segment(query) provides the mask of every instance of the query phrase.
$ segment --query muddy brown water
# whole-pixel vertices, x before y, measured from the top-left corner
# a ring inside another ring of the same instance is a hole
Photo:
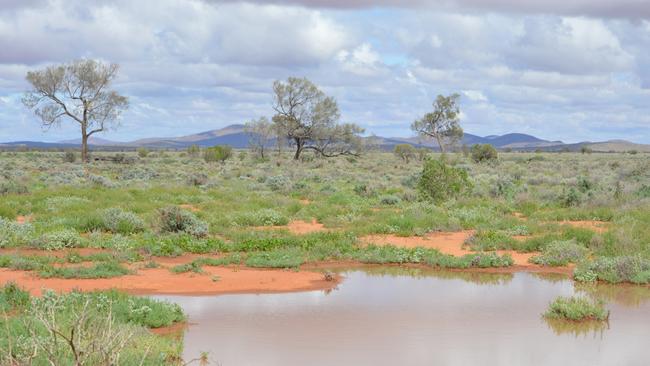
[[[579,286],[562,276],[525,273],[495,274],[429,271],[416,269],[375,268],[343,272],[346,278],[337,290],[281,294],[242,294],[211,297],[157,296],[181,305],[189,316],[190,326],[186,329],[184,358],[191,359],[206,350],[213,364],[230,365],[545,365],[610,365],[639,366],[650,365],[650,288],[629,286]],[[611,312],[609,324],[549,323],[540,317],[552,299],[576,293],[605,299]]]

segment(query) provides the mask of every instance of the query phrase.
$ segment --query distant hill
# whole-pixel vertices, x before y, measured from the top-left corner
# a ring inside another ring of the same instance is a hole
[[[571,144],[567,144],[561,141],[552,141],[541,139],[531,135],[519,133],[512,133],[500,135],[481,136],[465,133],[460,145],[490,144],[499,149],[511,149],[515,151],[533,151],[537,150],[548,151],[579,151],[584,145],[597,152],[622,151],[636,150],[640,152],[650,152],[650,145],[636,144],[622,140],[615,140],[600,142],[583,142]],[[248,146],[248,137],[244,130],[244,125],[238,124],[233,124],[223,128],[177,137],[146,138],[128,142],[118,142],[95,137],[91,137],[90,144],[92,148],[102,150],[133,149],[138,147],[184,149],[194,144],[204,147],[218,145],[229,145],[235,148],[244,148]],[[427,147],[433,149],[438,149],[436,142],[418,137],[385,137],[373,136],[373,143],[386,150],[392,149],[395,145],[407,143],[417,147]],[[5,143],[0,143],[0,148],[16,148],[20,147],[33,148],[77,148],[80,143],[79,138],[52,143],[32,141],[20,141]]]

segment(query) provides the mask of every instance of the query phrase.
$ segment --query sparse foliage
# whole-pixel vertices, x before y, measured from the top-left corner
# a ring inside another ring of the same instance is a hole
[[[106,64],[93,60],[78,60],[70,63],[52,66],[41,70],[28,72],[26,78],[33,88],[26,92],[23,101],[24,105],[33,110],[46,128],[58,125],[63,118],[70,118],[81,126],[81,157],[84,162],[88,162],[88,139],[94,134],[105,131],[112,127],[116,126],[120,115],[128,106],[128,99],[114,91],[109,89],[113,80],[117,77],[118,64]]]
[[[354,124],[339,124],[340,111],[334,98],[326,96],[317,86],[305,78],[295,78],[291,77],[286,82],[276,81],[273,86],[273,107],[276,112],[272,119],[279,136],[285,138],[295,146],[294,160],[298,160],[303,151],[310,150],[323,157],[330,157],[344,155],[358,155],[362,148],[362,140],[360,135],[364,130]]]
[[[394,151],[393,151],[395,155],[407,163],[412,159],[416,157],[417,152],[416,148],[409,144],[399,144],[394,147]]]
[[[459,94],[452,94],[448,96],[438,95],[433,105],[434,110],[426,114],[421,118],[412,123],[411,129],[416,132],[422,137],[429,139],[434,138],[443,154],[446,150],[446,146],[453,145],[462,139],[463,131],[460,125],[459,120],[460,111],[458,103],[460,96]]]
[[[277,129],[275,127],[266,117],[260,117],[259,119],[250,121],[245,124],[245,131],[248,136],[250,148],[254,152],[262,159],[265,159],[265,152],[270,146],[273,140],[276,136]]]

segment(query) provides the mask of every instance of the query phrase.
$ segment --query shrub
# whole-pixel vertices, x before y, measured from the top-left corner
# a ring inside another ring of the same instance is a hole
[[[69,163],[74,163],[76,160],[76,155],[74,151],[66,151],[63,156],[63,161]]]
[[[470,184],[468,180],[467,174],[464,170],[450,166],[441,161],[433,159],[428,159],[424,164],[423,172],[418,183],[418,190],[425,199],[437,202],[444,201],[457,196],[469,188]]]
[[[385,195],[387,196],[382,196],[380,199],[380,203],[384,205],[396,205],[400,203],[401,201],[402,200],[398,197],[393,195]]]
[[[545,314],[544,312],[544,317],[552,319],[562,319],[576,321],[583,321],[594,320],[603,321],[609,319],[609,311],[605,309],[602,301],[596,302],[583,297],[559,297],[549,304],[549,308]]]
[[[482,230],[471,236],[466,242],[472,250],[479,251],[488,251],[506,249],[512,249],[517,243],[511,236],[504,232],[493,230]]]
[[[417,151],[415,147],[409,144],[396,144],[393,151],[396,156],[404,161],[404,162],[408,163],[411,159],[415,158],[416,154]]]
[[[224,162],[231,157],[233,153],[232,151],[232,147],[227,145],[218,145],[204,150],[204,160],[207,162]]]
[[[0,248],[8,246],[19,246],[27,243],[34,231],[33,226],[28,223],[20,224],[16,222],[4,219],[5,218],[0,217]]]
[[[14,180],[7,181],[0,181],[0,195],[17,194],[25,194],[29,192],[29,191],[26,185],[18,182]]]
[[[55,267],[49,266],[44,268],[39,271],[39,276],[43,278],[75,278],[86,279],[109,278],[122,276],[130,273],[130,271],[117,262],[112,261],[108,262],[101,262],[89,267]]]
[[[183,232],[198,237],[205,237],[208,233],[208,224],[200,220],[192,213],[181,209],[175,206],[170,206],[160,210],[160,218],[161,230],[164,232],[177,232],[175,233]]]
[[[202,173],[193,173],[195,174],[191,174],[188,178],[188,184],[192,186],[202,186],[208,183],[208,177],[206,174]]]
[[[143,231],[145,226],[144,222],[138,216],[133,213],[124,211],[119,208],[111,208],[104,211],[102,215],[102,219],[103,227],[107,230],[114,233],[127,234],[139,232]]]
[[[587,254],[588,250],[581,245],[577,244],[575,240],[569,240],[567,241],[555,241],[551,243],[543,250],[541,255],[535,256],[530,259],[531,262],[537,264],[547,266],[563,266],[569,263],[576,263],[583,259]]]
[[[80,246],[81,242],[81,238],[77,232],[73,230],[67,229],[61,230],[45,234],[42,236],[38,245],[40,248],[48,250],[59,250],[67,248],[71,248]]]
[[[13,309],[21,309],[26,308],[29,304],[30,300],[30,296],[28,292],[20,288],[16,283],[12,282],[7,282],[0,290],[0,311],[10,311]]]
[[[644,258],[639,256],[621,256],[619,257],[601,257],[594,260],[581,262],[574,271],[574,279],[585,282],[591,282],[599,280],[612,283],[629,282],[639,284],[646,284],[650,283],[650,260]]]
[[[149,152],[149,150],[148,149],[144,147],[141,147],[137,149],[137,153],[140,158],[145,158],[148,156]]]
[[[283,191],[287,190],[290,186],[290,179],[284,176],[280,175],[278,176],[272,176],[267,178],[266,181],[266,185],[273,191]]]
[[[289,223],[289,219],[285,216],[278,212],[272,209],[263,209],[252,213],[248,213],[238,216],[235,220],[236,224],[247,226],[263,226],[286,225]]]
[[[497,150],[492,145],[488,144],[474,144],[471,149],[471,156],[473,161],[477,163],[494,161],[497,160],[498,156]]]
[[[190,145],[187,149],[187,154],[191,157],[198,157],[200,153],[200,148],[198,145],[194,144],[192,145]]]
[[[566,191],[561,199],[561,202],[564,207],[571,207],[578,206],[582,200],[582,197],[578,190],[576,190],[573,186]]]

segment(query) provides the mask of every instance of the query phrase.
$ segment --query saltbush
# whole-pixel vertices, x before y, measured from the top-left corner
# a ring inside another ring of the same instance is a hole
[[[588,251],[585,247],[577,244],[575,240],[569,240],[565,241],[555,241],[551,243],[545,248],[543,250],[541,255],[535,256],[530,259],[531,262],[537,264],[547,266],[563,266],[569,263],[576,263],[582,260],[587,255]]]
[[[75,231],[70,229],[65,229],[57,231],[44,234],[37,243],[37,246],[43,249],[50,250],[59,250],[67,248],[72,248],[80,246],[81,242],[81,238],[79,234]]]
[[[585,282],[592,282],[598,280],[613,283],[629,282],[639,284],[646,284],[650,283],[650,260],[639,256],[620,256],[618,257],[599,257],[592,261],[584,261],[579,264],[574,271],[574,279]]]
[[[583,321],[594,320],[603,321],[609,319],[609,311],[604,306],[603,302],[599,301],[593,301],[584,297],[559,297],[549,304],[549,308],[545,314],[544,312],[544,317],[554,319],[561,319],[575,321]]]
[[[135,213],[125,211],[120,208],[111,208],[104,210],[101,216],[104,229],[114,233],[127,234],[139,232],[143,231],[145,226],[144,221],[134,214]]]
[[[29,223],[20,224],[0,217],[0,248],[11,246],[18,246],[26,244],[34,232],[33,226]]]
[[[477,163],[494,161],[497,160],[498,156],[497,150],[492,145],[488,144],[474,144],[471,149],[471,156],[473,161]]]
[[[160,218],[160,224],[162,232],[173,232],[178,233],[183,232],[198,237],[203,237],[208,235],[208,224],[205,222],[199,219],[192,213],[181,209],[175,206],[170,206],[159,210]]]

